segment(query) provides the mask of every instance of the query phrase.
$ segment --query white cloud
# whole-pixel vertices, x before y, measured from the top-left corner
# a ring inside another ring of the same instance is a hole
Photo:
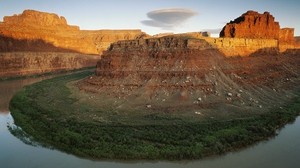
[[[182,24],[190,18],[196,15],[197,15],[197,13],[189,9],[179,8],[172,8],[168,9],[165,9],[155,10],[147,13],[147,15],[150,19],[151,20],[146,20],[140,21],[145,25],[155,27],[159,27],[165,29],[171,29],[178,26]]]

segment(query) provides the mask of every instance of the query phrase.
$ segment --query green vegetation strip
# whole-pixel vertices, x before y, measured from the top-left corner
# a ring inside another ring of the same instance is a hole
[[[197,159],[206,156],[219,154],[241,148],[275,135],[277,130],[286,124],[293,121],[299,113],[300,105],[300,98],[295,98],[295,100],[287,106],[263,115],[241,120],[196,122],[194,121],[182,121],[171,124],[147,124],[143,125],[129,124],[124,124],[116,122],[105,123],[97,121],[91,121],[79,118],[74,115],[76,110],[74,104],[78,101],[70,97],[71,91],[65,86],[69,82],[79,80],[91,74],[91,72],[83,72],[43,81],[27,87],[15,95],[10,104],[10,109],[14,118],[16,125],[21,127],[25,132],[33,137],[35,141],[41,142],[45,145],[57,148],[64,151],[80,156],[85,157],[103,159],[165,159],[169,160],[188,159]],[[84,110],[85,115],[89,115],[88,110]]]

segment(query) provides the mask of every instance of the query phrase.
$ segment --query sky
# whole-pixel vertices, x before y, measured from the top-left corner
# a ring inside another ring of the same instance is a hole
[[[0,22],[4,16],[10,16],[16,14],[20,14],[26,9],[30,9],[57,14],[65,17],[70,25],[77,25],[82,30],[117,29],[139,29],[151,35],[162,33],[167,33],[171,32],[175,33],[192,32],[207,31],[211,32],[213,36],[217,36],[224,25],[231,20],[233,20],[249,10],[254,10],[260,12],[269,11],[275,18],[275,20],[279,22],[281,27],[290,27],[295,28],[295,35],[300,36],[300,0],[208,0],[85,0],[0,0]]]

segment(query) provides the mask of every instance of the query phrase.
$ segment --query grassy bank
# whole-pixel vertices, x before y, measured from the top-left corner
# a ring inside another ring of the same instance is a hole
[[[268,113],[250,118],[221,121],[211,120],[199,122],[191,120],[168,117],[147,116],[146,118],[151,121],[144,124],[137,124],[123,123],[115,117],[110,122],[95,120],[91,117],[83,118],[87,116],[95,115],[95,117],[99,117],[105,113],[99,109],[80,104],[77,99],[71,97],[71,91],[66,85],[67,83],[81,79],[91,74],[93,72],[83,72],[43,81],[27,87],[14,96],[10,104],[10,109],[15,120],[15,124],[19,126],[28,134],[34,137],[34,140],[42,143],[79,156],[85,157],[105,159],[166,159],[170,160],[185,159],[195,159],[235,150],[247,146],[275,135],[277,129],[282,127],[286,124],[293,121],[300,111],[300,98],[296,98],[286,106],[272,111]]]

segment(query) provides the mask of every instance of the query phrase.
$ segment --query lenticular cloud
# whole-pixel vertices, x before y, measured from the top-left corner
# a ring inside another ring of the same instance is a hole
[[[179,25],[180,25],[190,18],[196,15],[197,13],[189,9],[179,8],[173,8],[169,9],[165,9],[155,10],[147,13],[147,16],[151,19],[142,21],[143,24],[149,26],[156,27],[160,27],[166,29],[171,29]]]

